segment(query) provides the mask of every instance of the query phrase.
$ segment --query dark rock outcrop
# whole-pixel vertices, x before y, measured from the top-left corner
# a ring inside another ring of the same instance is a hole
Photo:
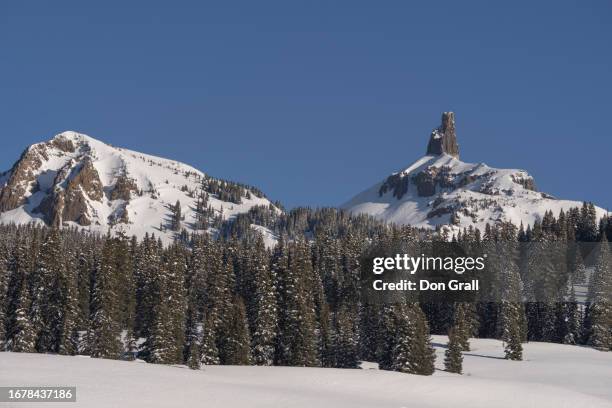
[[[89,157],[86,157],[79,167],[72,168],[73,162],[71,161],[64,166],[58,173],[54,181],[55,190],[42,200],[36,211],[45,215],[45,220],[49,225],[56,226],[60,226],[65,222],[71,221],[83,226],[89,226],[91,222],[87,197],[96,201],[101,201],[103,197],[103,186],[100,180],[98,173]],[[61,188],[62,184],[65,184],[65,188]]]
[[[426,154],[431,155],[440,155],[445,153],[459,159],[459,147],[457,141],[455,129],[454,112],[444,112],[442,115],[442,121],[441,126],[433,130],[429,141]]]
[[[93,164],[92,159],[88,157],[83,160],[82,164],[79,168],[75,169],[73,174],[70,178],[67,185],[67,191],[77,191],[80,186],[90,199],[97,201],[101,201],[103,197],[103,186],[98,173]]]
[[[531,177],[525,177],[519,174],[512,174],[511,178],[513,182],[522,186],[526,189],[529,190],[533,191],[537,191],[537,188],[534,179]]]
[[[450,168],[446,166],[438,167],[431,166],[411,177],[413,182],[417,188],[418,195],[422,197],[428,197],[433,196],[436,192],[436,186],[443,188],[454,188],[453,178]]]
[[[48,143],[61,151],[71,153],[75,152],[75,147],[72,141],[69,139],[63,136],[58,136],[53,139]]]
[[[45,158],[45,152],[37,146],[33,146],[32,148],[26,149],[10,171],[10,176],[5,186],[0,191],[0,212],[10,211],[28,202],[25,196],[31,185],[36,179],[35,171],[42,165],[41,155]]]
[[[393,192],[393,196],[400,200],[408,191],[409,185],[409,177],[405,175],[399,174],[393,174],[386,179],[381,186],[379,190],[379,196],[382,196],[391,190]]]
[[[131,192],[137,192],[138,190],[135,180],[131,179],[124,174],[118,177],[115,185],[110,193],[110,200],[115,200],[120,199],[125,201],[129,201],[131,197]]]

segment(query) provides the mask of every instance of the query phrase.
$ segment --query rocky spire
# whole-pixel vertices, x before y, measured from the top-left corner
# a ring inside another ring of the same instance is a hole
[[[456,136],[454,114],[453,112],[444,112],[442,115],[442,121],[441,126],[433,130],[431,134],[427,149],[427,155],[440,155],[444,153],[448,154],[458,159],[459,159],[459,149]]]

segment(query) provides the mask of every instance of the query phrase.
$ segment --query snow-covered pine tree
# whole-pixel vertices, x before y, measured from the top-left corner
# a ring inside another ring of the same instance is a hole
[[[367,361],[376,361],[377,357],[378,347],[380,343],[380,331],[378,330],[379,322],[379,314],[378,306],[367,302],[364,302],[359,305],[359,317],[360,321],[359,328],[360,333],[359,337],[360,355],[361,359]]]
[[[127,236],[120,232],[117,235],[114,241],[115,248],[113,261],[116,275],[119,281],[118,292],[119,300],[118,313],[118,317],[121,330],[125,335],[124,340],[128,359],[133,358],[136,351],[135,325],[136,301],[136,293],[134,271],[134,257],[137,250],[137,246],[136,242],[130,240]]]
[[[388,306],[383,309],[382,326],[385,331],[384,337],[388,337],[383,348],[382,361],[379,361],[381,368],[400,372],[423,375],[432,375],[435,369],[435,351],[431,343],[429,328],[425,315],[417,304],[411,303],[404,303]]]
[[[185,258],[180,245],[176,244],[168,249],[164,260],[153,277],[152,288],[154,294],[153,311],[154,318],[150,336],[145,343],[148,355],[148,361],[159,364],[171,364],[182,363],[184,359],[183,351],[184,345],[186,302],[186,297],[184,284]]]
[[[9,287],[9,274],[8,267],[9,257],[8,250],[2,242],[0,242],[0,351],[4,351],[7,338],[6,335],[7,319],[7,315]]]
[[[9,333],[9,339],[7,343],[7,350],[15,352],[26,352],[31,353],[36,351],[36,333],[29,314],[31,304],[29,290],[27,286],[27,282],[24,275],[19,284],[18,296],[11,326],[12,330]]]
[[[415,371],[415,374],[426,375],[432,375],[435,370],[435,350],[432,345],[429,326],[426,317],[419,306],[414,303],[410,303],[409,306],[410,316],[411,314],[410,320],[414,322],[414,340],[413,345],[415,361],[414,367]]]
[[[182,223],[182,214],[181,205],[180,201],[177,200],[176,204],[171,208],[171,230],[176,232],[180,232]]]
[[[279,318],[280,334],[279,338],[280,364],[294,366],[314,366],[319,365],[316,330],[316,311],[313,302],[313,294],[309,292],[308,280],[312,278],[313,273],[309,247],[304,240],[290,244],[288,254],[284,246],[279,245],[277,249],[281,253],[276,256],[277,274],[279,281],[279,308],[280,314]]]
[[[463,347],[461,343],[462,343],[462,335],[458,326],[453,326],[449,331],[448,336],[449,340],[445,352],[445,358],[444,362],[446,371],[453,373],[462,374],[462,366],[463,360],[462,351]]]
[[[354,315],[346,305],[342,305],[338,311],[334,315],[331,340],[332,345],[331,350],[333,358],[333,366],[337,368],[357,368],[359,363],[358,354],[358,345],[359,341],[357,329],[354,323]]]
[[[207,282],[207,288],[206,327],[210,328],[209,332],[215,336],[215,342],[220,364],[225,364],[226,359],[225,348],[226,333],[229,331],[228,327],[231,320],[233,304],[233,290],[235,283],[235,276],[232,262],[230,258],[224,259],[224,255],[222,249],[218,243],[211,242],[209,249],[209,272]],[[207,350],[202,350],[204,355]],[[204,335],[206,341],[206,331]]]
[[[206,318],[202,328],[202,338],[200,347],[201,359],[201,363],[204,365],[216,365],[220,364],[219,353],[216,343],[215,318],[209,315]]]
[[[157,244],[154,236],[150,237],[146,234],[135,256],[135,271],[134,276],[136,284],[135,337],[149,338],[153,325],[154,315],[154,305],[157,301],[159,294],[155,283],[161,267],[161,249]]]
[[[584,202],[580,210],[580,214],[578,222],[577,227],[576,237],[578,241],[585,242],[597,242],[598,231],[596,211],[593,203],[588,203]]]
[[[190,369],[196,370],[200,370],[202,362],[201,364],[200,348],[198,343],[194,342],[190,344],[189,349],[189,356],[187,362],[188,365]]]
[[[168,309],[168,303],[163,300],[167,295],[163,289],[160,294],[160,300],[155,309],[153,324],[149,338],[146,339],[145,345],[148,362],[156,364],[171,364],[176,362],[173,350],[173,343],[171,327],[166,324],[170,319],[170,312]]]
[[[276,339],[278,332],[278,314],[275,288],[272,273],[268,264],[268,258],[262,236],[259,235],[255,243],[253,254],[253,277],[255,288],[255,313],[252,341],[252,348],[253,362],[258,365],[272,365],[274,361],[274,351]]]
[[[407,304],[398,304],[383,309],[385,314],[382,321],[385,332],[386,339],[382,359],[379,363],[381,368],[384,369],[406,373],[416,373],[416,357],[414,348],[415,332],[415,322],[411,320]]]
[[[60,354],[71,355],[79,354],[79,335],[77,330],[79,322],[80,311],[79,308],[78,289],[77,274],[75,262],[75,258],[72,248],[67,249],[68,257],[63,270],[59,271],[59,275],[57,285],[61,302],[61,318],[57,320],[59,325],[58,336],[58,345],[57,349]]]
[[[607,240],[606,234],[602,234],[600,242],[598,246],[598,253],[594,270],[589,287],[588,302],[588,318],[586,332],[588,336],[588,344],[599,350],[608,350],[612,349],[612,262],[609,244]]]
[[[250,338],[246,313],[246,308],[244,302],[241,297],[235,297],[233,303],[230,318],[228,322],[222,343],[222,363],[228,365],[247,365],[251,363],[250,348]]]
[[[164,269],[167,275],[165,278],[166,286],[165,297],[162,302],[167,303],[168,319],[165,323],[169,330],[168,347],[169,345],[169,357],[173,363],[181,363],[184,361],[183,356],[183,348],[185,344],[185,322],[187,305],[187,301],[185,283],[185,277],[187,254],[184,247],[179,244],[175,244],[168,249],[168,253],[166,259],[166,265]]]
[[[36,346],[38,352],[57,352],[59,347],[60,333],[63,318],[63,310],[66,294],[65,284],[71,281],[61,277],[66,274],[65,257],[62,250],[62,241],[58,228],[52,228],[45,238],[31,278],[32,286],[32,304],[30,314],[37,335]]]
[[[113,262],[115,246],[115,240],[108,235],[105,240],[100,261],[95,276],[92,301],[93,311],[91,329],[91,357],[114,359],[118,358],[122,351],[120,340],[120,329],[117,308],[119,303],[118,288],[118,280]]]
[[[462,302],[456,305],[455,309],[455,313],[453,326],[454,335],[456,336],[463,351],[470,351],[470,346],[469,339],[472,333],[471,315],[470,304]]]
[[[580,311],[577,303],[573,278],[568,283],[568,293],[566,301],[561,304],[562,310],[562,314],[561,318],[563,329],[560,335],[561,341],[565,344],[577,344],[577,343],[581,337],[581,328],[582,324]]]
[[[586,268],[584,264],[584,261],[581,250],[579,245],[575,244],[570,246],[573,248],[572,253],[572,257],[570,267],[570,271],[572,276],[575,283],[585,283],[586,277]]]
[[[514,262],[504,262],[502,266],[502,277],[505,283],[502,289],[501,300],[501,315],[500,319],[501,327],[501,336],[505,346],[505,358],[512,360],[522,360],[522,356],[521,315],[522,311],[521,302],[522,298],[521,293],[521,282],[519,272]]]

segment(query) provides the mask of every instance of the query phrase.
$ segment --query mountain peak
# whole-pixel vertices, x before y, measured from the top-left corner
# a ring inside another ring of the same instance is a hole
[[[457,141],[455,129],[455,121],[453,112],[443,112],[440,126],[432,131],[428,145],[426,155],[435,155],[448,154],[458,159],[459,159],[459,147]]]
[[[444,225],[456,230],[472,226],[482,230],[489,224],[509,221],[515,224],[533,225],[536,220],[542,219],[548,210],[555,214],[582,206],[582,202],[556,199],[550,195],[537,190],[534,179],[528,172],[518,169],[502,169],[490,167],[483,163],[467,163],[459,160],[459,150],[456,138],[454,116],[453,112],[443,112],[441,125],[431,133],[426,155],[404,169],[393,173],[383,180],[350,199],[341,207],[355,214],[366,214],[387,222],[425,228],[434,228]],[[598,218],[606,214],[605,210],[597,208]]]
[[[28,147],[10,170],[0,173],[0,223],[26,224],[32,222],[54,226],[69,226],[103,234],[109,231],[122,232],[140,237],[154,234],[165,242],[170,242],[182,231],[202,233],[219,231],[225,222],[258,206],[273,207],[269,200],[256,188],[211,177],[193,167],[179,162],[113,146],[79,132],[65,131],[44,142],[37,143]],[[177,201],[181,203],[181,222],[171,222]]]

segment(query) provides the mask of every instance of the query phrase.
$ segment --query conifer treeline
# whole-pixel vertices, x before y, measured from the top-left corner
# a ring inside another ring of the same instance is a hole
[[[0,225],[0,339],[3,349],[13,351],[89,355],[102,358],[144,359],[149,362],[166,364],[185,363],[192,367],[216,364],[313,366],[355,368],[360,360],[377,361],[383,369],[430,375],[434,370],[434,355],[429,333],[451,334],[446,364],[449,371],[461,372],[461,351],[469,350],[469,336],[503,338],[508,359],[521,359],[521,342],[533,340],[591,344],[600,349],[612,348],[612,310],[608,301],[612,285],[609,254],[601,254],[595,269],[589,302],[585,308],[574,301],[523,304],[520,270],[508,265],[503,271],[507,290],[501,303],[431,305],[412,302],[392,305],[370,305],[360,301],[360,265],[363,253],[372,242],[449,239],[459,242],[480,241],[522,241],[591,239],[604,241],[612,230],[609,218],[597,221],[590,205],[554,217],[551,212],[530,228],[504,223],[481,232],[470,228],[453,237],[406,227],[385,226],[366,217],[352,218],[337,210],[300,210],[269,220],[270,228],[283,233],[275,249],[265,249],[263,238],[246,232],[240,235],[240,221],[225,238],[215,240],[206,235],[180,235],[175,244],[165,248],[157,238],[149,236],[140,241],[122,235],[101,237],[66,229],[61,230],[27,226]]]

